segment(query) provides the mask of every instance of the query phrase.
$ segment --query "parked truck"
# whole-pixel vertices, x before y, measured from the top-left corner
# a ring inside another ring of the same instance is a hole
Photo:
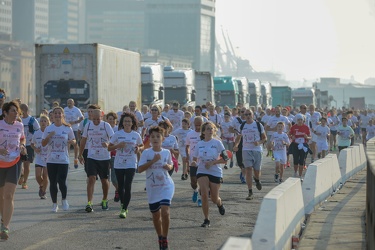
[[[237,82],[236,81],[235,82],[233,77],[229,76],[222,76],[218,77],[214,77],[214,82],[215,96],[216,104],[222,106],[226,105],[232,108],[236,106],[238,102],[238,94],[239,94]]]
[[[164,69],[164,83],[165,99],[165,103],[169,104],[174,102],[178,102],[181,106],[195,106],[196,95],[195,86],[195,73],[193,69],[184,69],[176,70],[171,66],[165,66]]]
[[[146,105],[148,106],[152,104],[159,105],[160,107],[164,107],[164,85],[163,66],[159,63],[141,63],[141,73],[142,95],[142,105]]]
[[[271,83],[267,82],[261,82],[261,88],[262,100],[262,104],[263,108],[268,108],[272,107],[272,87]]]
[[[39,113],[43,108],[50,109],[54,101],[58,101],[62,106],[66,106],[66,101],[71,98],[75,100],[75,105],[79,108],[86,109],[87,105],[93,103],[98,104],[104,112],[122,110],[123,104],[128,104],[131,100],[136,101],[137,105],[141,106],[141,90],[140,57],[139,53],[124,50],[100,44],[35,44],[35,51],[36,96],[36,109]]]
[[[239,94],[238,98],[238,102],[243,104],[245,106],[243,107],[249,108],[250,98],[249,88],[247,78],[245,77],[237,77],[233,79],[237,82]]]
[[[273,106],[275,106],[280,105],[284,107],[287,106],[291,106],[292,104],[292,89],[288,86],[272,86],[272,102]]]
[[[262,102],[261,87],[261,82],[257,79],[253,79],[248,81],[248,87],[250,95],[250,106],[259,107],[260,107]]]
[[[292,90],[292,94],[293,106],[299,108],[299,106],[303,104],[307,105],[314,104],[316,107],[316,102],[315,89],[313,88],[298,88]]]
[[[354,109],[365,110],[366,108],[365,97],[350,97],[349,102],[349,108]]]
[[[215,105],[214,86],[213,79],[210,72],[207,72],[195,71],[195,80],[196,100],[196,104],[198,105],[202,105],[207,103],[205,102],[210,102]]]

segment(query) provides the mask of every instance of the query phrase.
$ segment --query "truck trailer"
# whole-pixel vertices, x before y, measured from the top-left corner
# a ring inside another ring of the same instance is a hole
[[[159,105],[160,107],[164,107],[164,85],[163,66],[159,63],[141,63],[141,73],[142,95],[142,105]]]
[[[272,105],[275,106],[280,105],[283,107],[292,105],[292,91],[291,87],[287,86],[272,86]]]
[[[196,100],[196,104],[198,105],[202,105],[208,103],[206,102],[211,102],[215,106],[214,87],[213,79],[210,72],[196,71],[195,72],[195,80]]]
[[[141,91],[140,54],[138,53],[94,43],[95,44],[35,44],[35,51],[36,96],[36,111],[39,112],[43,109],[50,109],[53,102],[58,101],[63,108],[65,106],[68,99],[72,98],[78,108],[86,109],[88,104],[98,104],[104,112],[122,110],[123,106],[132,100],[136,102],[139,108],[141,104]]]
[[[230,76],[221,76],[219,77],[214,77],[215,101],[216,100],[216,105],[224,106],[226,105],[231,108],[236,107],[238,100],[239,91],[238,90],[238,85],[236,81],[234,81],[234,78]]]

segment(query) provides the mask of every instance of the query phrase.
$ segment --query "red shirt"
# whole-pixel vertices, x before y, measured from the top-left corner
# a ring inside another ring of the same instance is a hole
[[[293,142],[299,143],[301,142],[297,139],[300,138],[304,138],[304,142],[305,143],[307,143],[307,139],[305,139],[304,137],[305,135],[310,136],[310,131],[309,127],[304,124],[300,126],[296,124],[292,126],[290,130],[290,135],[294,136],[294,138]]]

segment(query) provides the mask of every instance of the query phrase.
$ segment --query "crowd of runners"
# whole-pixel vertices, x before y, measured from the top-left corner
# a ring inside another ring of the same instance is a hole
[[[225,215],[224,203],[220,197],[220,190],[223,180],[223,171],[234,166],[241,167],[239,181],[247,185],[246,200],[253,200],[253,182],[257,190],[262,190],[261,173],[263,154],[275,161],[275,182],[282,183],[284,169],[293,166],[295,177],[303,180],[303,173],[307,165],[319,158],[324,158],[329,152],[343,149],[353,144],[355,139],[360,140],[366,146],[366,141],[375,136],[375,114],[372,110],[332,109],[319,110],[313,105],[302,105],[296,108],[276,106],[274,108],[248,107],[240,103],[234,108],[215,106],[209,102],[195,107],[180,107],[179,103],[166,104],[163,108],[156,105],[142,106],[138,111],[136,102],[131,101],[119,112],[104,113],[97,104],[90,104],[84,112],[76,107],[73,99],[68,99],[65,109],[55,102],[51,110],[43,110],[38,118],[30,116],[28,105],[18,100],[6,101],[6,91],[0,88],[0,187],[1,239],[6,240],[9,236],[9,226],[13,211],[13,199],[17,185],[21,185],[22,189],[27,189],[31,163],[35,165],[35,174],[39,187],[39,197],[47,200],[47,189],[52,201],[52,212],[59,212],[58,189],[61,194],[61,209],[70,210],[67,198],[68,188],[66,183],[70,161],[70,150],[74,156],[73,167],[78,168],[81,163],[87,175],[87,202],[85,212],[94,212],[93,199],[95,183],[100,180],[102,188],[101,210],[109,210],[110,182],[115,190],[113,201],[119,203],[120,210],[119,217],[124,218],[128,217],[132,183],[135,174],[145,172],[147,197],[160,249],[168,249],[168,234],[170,219],[170,207],[175,189],[171,175],[182,167],[181,181],[190,180],[192,191],[192,201],[202,208],[204,220],[201,227],[210,227],[209,210],[209,199],[216,205],[220,214]]]

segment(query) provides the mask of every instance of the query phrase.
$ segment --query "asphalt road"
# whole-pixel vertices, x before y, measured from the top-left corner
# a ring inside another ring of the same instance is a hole
[[[86,213],[84,209],[87,203],[86,192],[86,179],[82,165],[76,170],[71,165],[68,177],[68,200],[70,204],[70,211],[64,211],[60,208],[57,214],[50,212],[52,203],[48,194],[47,200],[41,200],[38,196],[38,186],[32,172],[28,190],[23,190],[18,185],[15,196],[15,210],[10,226],[10,237],[8,241],[0,242],[0,249],[82,249],[86,248],[105,249],[158,249],[157,237],[153,227],[151,214],[148,207],[145,185],[145,174],[136,174],[132,188],[132,197],[129,207],[129,214],[125,220],[118,217],[120,204],[113,201],[114,190],[111,185],[109,211],[102,211],[100,206],[101,198],[101,188],[100,181],[96,183],[94,201],[94,213]],[[221,188],[220,195],[227,211],[224,216],[220,215],[215,204],[210,203],[210,213],[211,227],[207,228],[199,227],[204,219],[202,211],[191,199],[192,193],[189,180],[182,182],[180,171],[172,176],[175,183],[175,192],[171,208],[171,219],[169,235],[169,243],[170,249],[217,249],[221,247],[229,236],[246,237],[251,237],[263,197],[274,187],[279,184],[274,182],[274,162],[268,157],[263,157],[262,178],[263,189],[259,191],[254,187],[254,199],[250,201],[245,199],[248,193],[246,184],[241,184],[239,180],[240,169],[236,166],[224,171],[224,182]],[[293,168],[286,168],[284,180],[293,175]],[[61,196],[59,192],[58,199],[61,204]]]

